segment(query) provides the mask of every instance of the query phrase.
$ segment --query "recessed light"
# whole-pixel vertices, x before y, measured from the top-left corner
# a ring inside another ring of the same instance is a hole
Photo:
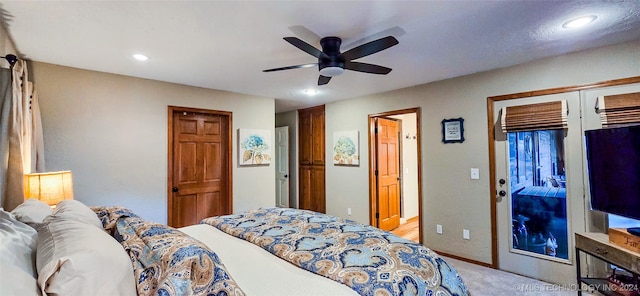
[[[305,92],[304,93],[310,96],[311,96],[315,95],[319,93],[318,90],[312,89],[307,89],[303,91]]]
[[[142,54],[132,54],[133,58],[140,61],[144,61],[148,60],[148,57]]]
[[[585,16],[570,20],[570,21],[565,22],[561,27],[569,29],[574,28],[578,28],[588,24],[596,20],[598,16],[592,15],[588,15],[590,16]]]

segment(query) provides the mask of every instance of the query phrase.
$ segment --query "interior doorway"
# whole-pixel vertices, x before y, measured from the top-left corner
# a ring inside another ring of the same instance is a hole
[[[370,222],[373,226],[388,230],[408,239],[422,243],[421,215],[422,209],[420,138],[420,108],[412,108],[369,115],[369,170],[370,188]]]

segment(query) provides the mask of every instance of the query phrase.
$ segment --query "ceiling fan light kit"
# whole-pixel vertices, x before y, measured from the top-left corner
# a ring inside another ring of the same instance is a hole
[[[339,66],[324,66],[326,67],[320,69],[319,71],[321,75],[331,77],[337,76],[343,73],[344,72],[344,68]]]
[[[340,75],[346,70],[351,70],[366,73],[384,75],[388,74],[393,69],[377,65],[365,63],[355,62],[353,60],[361,58],[383,50],[398,44],[398,40],[394,36],[389,36],[372,41],[358,46],[343,53],[339,52],[342,41],[339,37],[329,36],[331,37],[325,37],[320,40],[322,51],[300,39],[295,37],[285,37],[284,40],[318,59],[318,63],[283,67],[263,70],[263,72],[269,72],[302,68],[317,65],[320,73],[318,80],[318,85],[325,85],[330,81],[332,77]]]

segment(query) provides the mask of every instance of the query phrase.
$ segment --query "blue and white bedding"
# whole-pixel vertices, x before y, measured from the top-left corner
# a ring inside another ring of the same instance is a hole
[[[197,224],[178,229],[183,232],[203,242],[218,255],[234,279],[246,294],[250,296],[360,296],[356,291],[343,284],[300,268],[292,264],[245,240],[231,236],[216,228],[206,224]]]
[[[224,296],[244,296],[245,294],[231,276],[217,255],[201,242],[173,228],[160,224],[145,221],[127,209],[119,207],[91,207],[103,223],[103,228],[115,238],[123,247],[132,260],[138,295],[201,295]]]
[[[463,295],[469,294],[461,278],[453,268],[435,253],[422,245],[398,237],[392,234],[367,225],[360,224],[337,217],[303,210],[276,208],[267,208],[205,219],[201,222],[215,227],[230,235],[246,240],[301,268],[349,286],[360,295]]]
[[[0,294],[15,295],[190,295],[237,296],[245,295],[268,296],[446,295],[468,295],[466,288],[456,272],[438,256],[427,248],[372,227],[314,212],[277,208],[256,210],[233,215],[204,219],[210,224],[200,224],[178,229],[144,220],[124,207],[88,207],[74,200],[59,203],[54,212],[43,202],[42,207],[49,213],[38,219],[36,229],[24,223],[37,212],[34,203],[25,202],[23,208],[14,210],[22,219],[0,209],[0,234],[2,238],[2,268],[11,271],[11,277],[1,277]],[[22,249],[29,250],[30,256],[18,256]],[[20,247],[12,247],[14,243],[20,243]]]

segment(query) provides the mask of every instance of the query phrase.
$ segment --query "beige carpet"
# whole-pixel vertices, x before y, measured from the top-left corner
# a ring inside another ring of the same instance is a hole
[[[493,269],[470,263],[443,256],[460,274],[468,288],[472,296],[508,296],[519,295],[542,296],[560,296],[569,295],[573,296],[577,295],[576,285],[572,285],[565,287],[502,271]],[[583,290],[583,295],[595,295]]]

